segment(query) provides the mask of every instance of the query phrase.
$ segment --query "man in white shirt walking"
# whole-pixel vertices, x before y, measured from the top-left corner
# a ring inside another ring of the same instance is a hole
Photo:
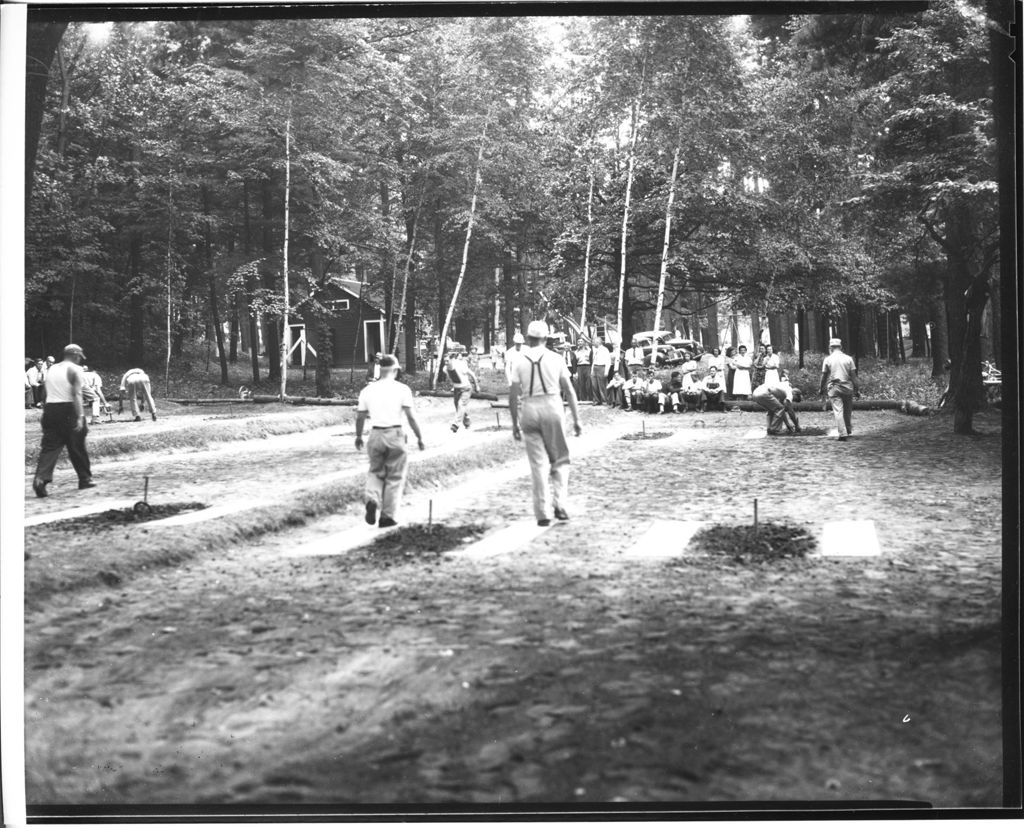
[[[470,368],[461,350],[459,351],[449,351],[445,356],[444,369],[453,387],[453,399],[455,410],[455,415],[450,427],[453,434],[459,430],[460,424],[468,430],[471,422],[468,412],[468,404],[472,394],[479,391],[478,379],[475,374]]]
[[[551,525],[552,514],[559,520],[568,520],[566,509],[570,457],[565,431],[563,397],[568,402],[573,419],[575,436],[581,434],[576,394],[572,386],[564,360],[545,347],[549,327],[542,321],[533,321],[527,328],[527,348],[514,367],[509,402],[514,440],[524,440],[531,471],[534,513],[539,526]]]
[[[366,445],[369,461],[365,493],[366,522],[384,528],[395,525],[407,476],[406,436],[402,426],[402,417],[406,418],[417,439],[419,450],[425,449],[419,425],[414,415],[412,391],[409,386],[396,380],[399,367],[396,357],[384,354],[380,361],[380,378],[364,387],[358,396],[355,448],[361,450],[364,444],[362,436],[366,420],[370,419],[372,425]]]
[[[822,397],[826,395],[833,412],[838,432],[838,441],[845,441],[852,432],[852,402],[854,397],[859,395],[857,372],[853,359],[842,351],[841,339],[834,338],[829,341],[830,353],[823,361],[819,392]]]
[[[85,443],[88,431],[83,403],[83,372],[80,366],[85,357],[82,347],[70,343],[64,350],[64,361],[54,365],[46,372],[46,401],[43,408],[41,449],[32,486],[37,497],[48,497],[46,486],[52,481],[54,470],[62,449],[67,448],[70,461],[78,477],[79,490],[96,486],[92,479],[90,462]]]

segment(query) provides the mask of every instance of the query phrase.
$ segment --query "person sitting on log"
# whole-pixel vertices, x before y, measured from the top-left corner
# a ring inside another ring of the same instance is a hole
[[[648,413],[659,414],[664,412],[668,397],[665,391],[664,383],[654,375],[653,369],[648,369],[644,390],[644,408]]]
[[[624,408],[631,411],[642,409],[645,385],[645,381],[639,372],[632,373],[629,379],[625,380],[622,388]]]
[[[620,372],[616,371],[612,375],[607,384],[606,389],[609,407],[616,407],[627,408],[623,390],[626,382]]]
[[[682,376],[680,371],[673,371],[670,376],[667,389],[669,406],[672,412],[679,413],[681,405],[682,383]]]
[[[692,408],[699,412],[703,410],[704,404],[703,390],[700,381],[696,379],[694,371],[684,371],[682,378],[681,393],[681,410],[685,412]]]
[[[716,365],[712,364],[709,368],[707,376],[701,381],[701,386],[704,400],[703,405],[704,410],[724,411],[724,405],[725,385]]]

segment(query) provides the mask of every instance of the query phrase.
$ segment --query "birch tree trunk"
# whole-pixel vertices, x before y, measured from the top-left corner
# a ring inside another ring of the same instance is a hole
[[[400,301],[394,341],[388,350],[397,356],[398,342],[403,329],[407,295],[407,291],[412,259],[415,247],[419,216],[423,200],[423,191],[421,190],[416,208],[413,215],[413,221],[411,235],[404,268],[401,297]]]
[[[447,335],[462,284],[464,280],[468,257],[468,253],[475,215],[475,210],[481,178],[481,170],[486,142],[486,135],[489,118],[488,112],[481,135],[476,168],[464,249],[460,271],[448,308],[444,323],[439,334],[436,357],[436,364],[431,377],[431,389],[436,389],[437,381],[440,369],[441,359],[447,340]]]
[[[283,262],[282,266],[284,303],[283,308],[283,325],[281,341],[281,375],[280,398],[283,403],[286,394],[287,376],[287,366],[290,336],[289,317],[289,305],[290,301],[288,272],[289,264],[288,256],[289,234],[290,170],[290,136],[291,114],[291,103],[289,99],[289,110],[286,122],[286,178],[285,183],[284,206]]]
[[[677,140],[677,144],[674,153],[669,192],[666,211],[665,230],[661,261],[659,283],[654,320],[652,331],[659,331],[663,307],[664,295],[667,271],[667,265],[670,242],[672,215],[677,177],[681,140]],[[652,354],[652,364],[656,362],[656,343],[655,350]]]
[[[617,304],[617,330],[620,340],[620,346],[624,347],[623,334],[623,302],[626,271],[627,237],[632,185],[633,181],[635,164],[635,149],[641,111],[640,110],[644,90],[646,67],[646,55],[642,65],[640,89],[632,107],[632,119],[628,162],[627,179],[621,237],[620,273]]]
[[[585,330],[585,323],[586,319],[591,249],[592,245],[593,222],[592,211],[595,177],[592,163],[590,169],[590,177],[587,210],[588,229],[584,265],[584,276],[580,326],[581,330]]]

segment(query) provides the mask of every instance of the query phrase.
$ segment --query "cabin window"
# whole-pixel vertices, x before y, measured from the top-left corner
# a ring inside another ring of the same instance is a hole
[[[333,300],[329,300],[324,304],[328,309],[334,312],[347,311],[350,309],[350,299],[335,299]]]

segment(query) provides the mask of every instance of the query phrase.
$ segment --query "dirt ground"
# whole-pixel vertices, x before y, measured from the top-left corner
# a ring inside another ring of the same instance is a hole
[[[920,419],[893,412],[857,413],[854,438],[844,444],[824,436],[748,439],[764,417],[739,413],[655,417],[586,408],[583,434],[598,445],[571,465],[571,518],[507,553],[484,556],[427,553],[413,548],[386,562],[364,552],[294,558],[288,553],[361,524],[359,503],[339,504],[338,514],[240,543],[214,546],[183,563],[136,572],[113,587],[87,587],[49,596],[26,611],[26,773],[29,807],[87,803],[116,809],[133,804],[403,806],[647,803],[908,800],[945,808],[998,806],[1001,800],[1000,543],[1001,445],[996,416],[979,416],[983,437],[956,438],[943,418]],[[159,498],[212,504],[267,496],[274,486],[337,472],[359,474],[364,459],[351,448],[350,426],[214,450],[108,462],[97,468],[101,489],[36,500],[25,486],[29,516],[120,498],[134,500],[138,476],[148,462],[159,471]],[[763,519],[803,527],[816,536],[827,519],[873,519],[882,551],[881,557],[785,559],[762,563],[675,549],[670,557],[637,558],[626,553],[655,519],[694,520],[732,525],[748,523],[754,496]],[[467,471],[460,487],[410,491],[403,520],[425,521],[428,501],[453,493],[446,525],[479,525],[488,533],[531,517],[526,455],[516,453],[509,474]],[[485,404],[476,404],[477,431],[448,433],[449,401],[424,404],[428,446],[456,461],[467,446],[511,443]],[[27,552],[59,558],[64,551],[43,528],[26,531]],[[143,538],[130,532],[105,539],[127,557]],[[804,414],[804,426],[824,433],[829,416]],[[665,437],[624,441],[642,430]]]

